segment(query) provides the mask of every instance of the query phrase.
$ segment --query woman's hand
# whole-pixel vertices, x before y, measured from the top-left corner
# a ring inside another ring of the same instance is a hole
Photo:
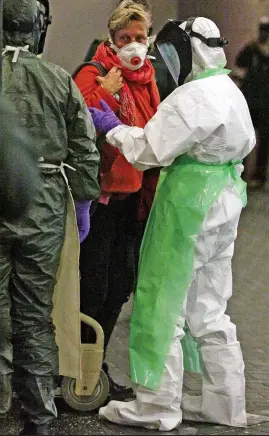
[[[122,87],[123,86],[122,77],[122,71],[118,67],[114,66],[108,73],[107,75],[103,77],[99,76],[96,77],[96,81],[108,92],[113,95],[119,91]]]

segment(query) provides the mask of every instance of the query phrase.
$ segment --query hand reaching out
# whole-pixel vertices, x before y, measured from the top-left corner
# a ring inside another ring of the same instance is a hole
[[[100,110],[95,108],[89,107],[89,111],[91,114],[96,130],[101,133],[101,132],[106,133],[111,130],[115,127],[122,124],[118,117],[115,114],[104,100],[100,100],[100,104],[103,110]]]

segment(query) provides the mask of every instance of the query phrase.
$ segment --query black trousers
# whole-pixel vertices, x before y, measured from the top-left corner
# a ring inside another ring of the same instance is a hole
[[[137,221],[137,204],[138,198],[137,194],[132,194],[124,200],[115,201],[111,200],[108,205],[99,204],[91,219],[91,229],[89,235],[81,245],[80,263],[81,283],[81,311],[95,319],[103,327],[105,338],[105,350],[110,338],[124,303],[127,302],[135,286],[139,251],[142,234],[141,227]],[[82,325],[82,342],[95,342],[95,336],[90,328]]]
[[[267,108],[265,110],[251,111],[251,114],[254,127],[258,130],[259,139],[256,158],[256,171],[255,178],[262,182],[266,182],[267,176],[267,172],[269,157],[269,112]]]

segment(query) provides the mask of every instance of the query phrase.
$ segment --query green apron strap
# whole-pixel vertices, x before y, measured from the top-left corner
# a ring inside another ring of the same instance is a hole
[[[196,341],[192,335],[187,324],[188,323],[185,323],[184,330],[184,336],[181,341],[182,350],[183,354],[183,361],[184,371],[195,373],[199,373],[201,372],[200,363],[200,357],[198,349],[198,345]]]
[[[242,161],[235,161],[230,163],[230,173],[233,179],[237,190],[239,195],[240,195],[243,207],[245,207],[247,204],[247,183],[242,180],[241,175],[238,174],[236,167],[237,165],[242,164]]]
[[[214,68],[210,69],[206,69],[200,73],[199,73],[195,76],[194,76],[193,80],[198,80],[209,77],[219,75],[227,75],[231,73],[231,70],[222,68]]]
[[[235,184],[238,194],[240,195],[243,207],[245,207],[247,203],[247,185],[242,179],[236,168],[237,165],[242,165],[243,161],[242,160],[227,162],[229,163],[217,164],[205,163],[199,162],[196,160],[185,154],[181,156],[181,162],[187,164],[204,165],[208,167],[213,167],[221,169],[222,168],[229,168],[229,171],[232,178]]]

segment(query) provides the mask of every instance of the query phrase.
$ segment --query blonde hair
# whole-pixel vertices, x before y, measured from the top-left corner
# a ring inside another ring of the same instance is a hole
[[[150,3],[146,0],[119,0],[117,7],[119,6],[124,7],[129,6],[131,3],[139,5],[143,7],[147,12],[151,14],[152,13],[152,9]]]
[[[115,34],[118,30],[124,29],[130,22],[135,21],[144,22],[149,29],[151,22],[151,16],[149,12],[145,10],[142,5],[133,3],[133,1],[129,0],[125,0],[113,11],[109,19],[108,26],[109,32],[113,41]]]

